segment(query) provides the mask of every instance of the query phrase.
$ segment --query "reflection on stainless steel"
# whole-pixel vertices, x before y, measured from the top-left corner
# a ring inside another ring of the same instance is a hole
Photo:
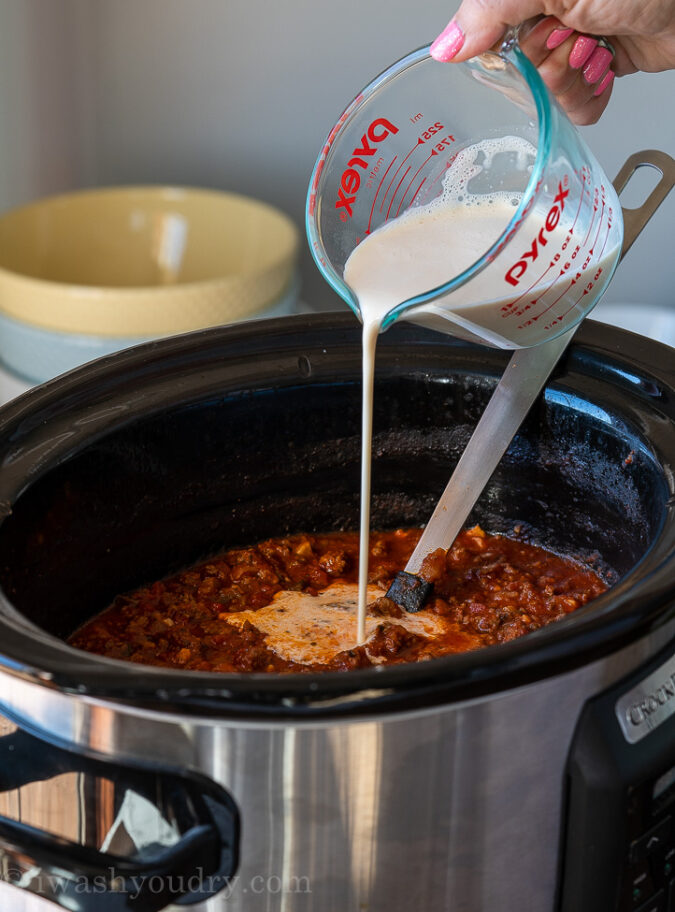
[[[243,819],[238,876],[219,896],[193,909],[206,912],[339,912],[366,907],[371,912],[398,910],[486,912],[521,909],[549,912],[554,894],[561,813],[563,770],[580,707],[589,693],[596,693],[639,665],[674,635],[675,621],[613,655],[569,673],[475,701],[411,713],[311,724],[260,723],[197,719],[68,695],[14,678],[4,680],[2,704],[7,715],[20,716],[47,735],[119,760],[162,761],[163,765],[195,768],[224,786],[237,802]],[[90,783],[85,783],[82,800],[73,801],[72,791],[53,801],[71,818],[75,807],[91,807]],[[3,812],[23,817],[28,807],[8,794]]]
[[[74,842],[80,843],[93,836],[91,832],[87,834],[87,813],[83,803],[82,774],[75,772],[62,773],[48,782],[34,782],[17,789],[0,792],[0,815],[11,817],[31,826],[35,826]],[[0,737],[11,734],[17,729],[16,725],[0,717]],[[92,824],[91,813],[94,808],[92,800],[95,796],[92,788],[89,797],[90,818],[88,824]]]

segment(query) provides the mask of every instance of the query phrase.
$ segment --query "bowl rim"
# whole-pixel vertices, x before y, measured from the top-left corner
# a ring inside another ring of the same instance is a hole
[[[194,185],[166,184],[121,184],[90,188],[83,188],[39,198],[0,213],[0,231],[5,222],[23,213],[68,201],[122,194],[145,194],[160,197],[165,194],[172,195],[193,195],[225,201],[241,202],[275,218],[283,228],[285,243],[289,247],[270,260],[269,269],[299,246],[299,230],[289,215],[272,203],[238,192]],[[0,252],[0,272],[38,283],[59,288],[65,287],[81,290],[88,290],[137,293],[146,290],[151,291],[186,288],[195,285],[209,284],[256,274],[253,268],[224,276],[218,279],[200,279],[168,286],[130,285],[121,286],[91,285],[86,283],[66,282],[27,275],[3,264]]]
[[[192,280],[163,285],[96,285],[56,280],[24,274],[0,262],[0,313],[21,323],[47,330],[110,336],[144,336],[189,331],[197,327],[216,325],[229,319],[255,316],[284,294],[292,283],[300,250],[300,232],[291,217],[270,203],[236,192],[194,186],[139,184],[123,184],[96,188],[86,188],[42,198],[14,208],[0,215],[0,231],[6,230],[7,222],[25,212],[80,199],[126,194],[161,198],[165,196],[195,196],[241,204],[263,213],[278,222],[280,243],[268,246],[262,268],[250,267],[218,277]],[[219,295],[222,304],[220,309],[204,304],[211,316],[208,320],[199,316],[190,321],[181,298],[205,296]],[[247,303],[237,308],[234,314],[227,293],[234,291]],[[146,312],[151,306],[159,310],[157,314]],[[134,330],[121,332],[120,328],[129,326]]]

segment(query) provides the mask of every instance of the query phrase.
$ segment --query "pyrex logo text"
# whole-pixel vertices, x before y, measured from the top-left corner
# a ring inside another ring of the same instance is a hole
[[[382,142],[390,135],[397,134],[398,128],[385,118],[378,118],[371,123],[362,137],[360,146],[353,150],[353,156],[349,161],[347,167],[342,173],[338,193],[338,198],[335,204],[336,209],[344,208],[345,211],[340,213],[342,219],[353,216],[352,207],[361,184],[362,174],[366,172],[368,165],[367,159],[375,154],[377,144]]]
[[[545,246],[548,242],[545,232],[552,232],[558,224],[565,205],[565,199],[569,193],[569,189],[564,189],[562,183],[558,183],[558,191],[553,204],[548,212],[544,225],[532,241],[530,248],[523,253],[520,259],[505,273],[505,280],[514,286],[518,285],[520,280],[528,268],[528,266],[538,258],[540,252],[540,248]]]

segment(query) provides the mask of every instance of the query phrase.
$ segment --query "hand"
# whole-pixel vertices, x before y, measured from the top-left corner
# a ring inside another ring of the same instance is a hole
[[[614,0],[610,3],[599,0],[577,0],[571,3],[564,0],[463,0],[456,15],[432,46],[432,55],[439,60],[461,61],[487,50],[501,40],[507,28],[525,22],[520,34],[520,43],[523,50],[537,67],[543,80],[573,121],[579,125],[596,122],[609,102],[615,75],[622,76],[639,70],[655,72],[675,67],[675,0]],[[597,42],[600,35],[610,42],[616,55]]]

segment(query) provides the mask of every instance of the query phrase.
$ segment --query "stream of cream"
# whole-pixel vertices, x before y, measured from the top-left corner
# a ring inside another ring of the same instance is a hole
[[[463,204],[449,205],[431,215],[425,210],[409,213],[373,232],[351,254],[345,266],[345,280],[357,295],[362,319],[362,423],[360,517],[359,592],[357,623],[357,643],[365,640],[369,549],[373,396],[376,346],[383,319],[396,305],[424,289],[435,287],[472,264],[500,235],[513,214],[513,204],[506,199],[471,214]]]
[[[371,491],[372,414],[376,342],[384,319],[393,308],[423,291],[443,284],[469,267],[497,241],[512,218],[520,199],[517,194],[501,192],[478,196],[467,192],[468,182],[490,164],[495,154],[515,151],[534,160],[535,150],[526,140],[511,137],[486,140],[460,152],[445,175],[441,195],[430,204],[409,210],[399,217],[385,223],[363,239],[351,253],[345,265],[344,280],[357,297],[363,327],[362,358],[362,425],[360,521],[359,588],[356,643],[364,643],[366,628]],[[472,298],[460,296],[459,303],[471,306]],[[467,295],[475,295],[473,288]]]
[[[520,193],[503,191],[475,194],[468,189],[471,180],[496,166],[498,155],[517,156],[520,174],[528,174],[537,152],[527,140],[513,136],[486,139],[459,152],[446,172],[440,195],[428,204],[412,208],[368,234],[351,253],[345,265],[344,280],[356,296],[363,325],[361,499],[357,643],[365,642],[370,516],[373,392],[376,342],[385,317],[402,302],[444,284],[474,264],[500,239],[514,216],[522,198]],[[543,194],[520,224],[517,244],[504,245],[494,253],[490,266],[453,291],[452,295],[418,306],[405,317],[458,336],[483,341],[506,349],[535,345],[578,321],[597,298],[611,277],[621,237],[613,226],[611,200],[602,187],[602,207],[596,203],[588,226],[578,219],[584,197],[582,188],[580,202],[558,182],[559,195]],[[515,266],[519,278],[527,270],[523,283],[506,281]]]

